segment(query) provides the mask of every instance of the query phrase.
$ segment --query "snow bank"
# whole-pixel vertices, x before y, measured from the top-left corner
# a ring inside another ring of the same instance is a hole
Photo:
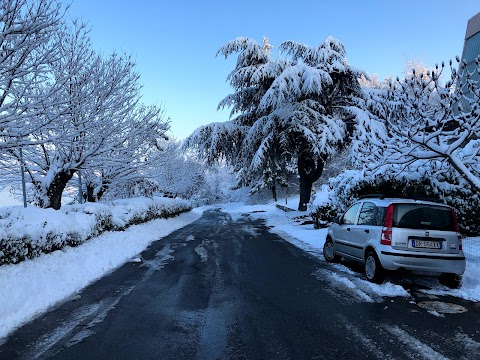
[[[174,199],[155,197],[153,198],[138,198],[126,200],[119,200],[108,203],[90,203],[67,206],[62,207],[60,211],[49,209],[43,209],[31,206],[26,208],[19,206],[6,207],[0,208],[0,264],[17,263],[27,258],[31,259],[67,246],[75,246],[106,231],[113,230],[122,230],[132,225],[149,221],[153,219],[172,217],[191,210],[190,202],[180,199]]]
[[[0,266],[0,341],[16,328],[29,321],[57,303],[70,297],[95,280],[114,270],[129,260],[139,261],[137,255],[150,245],[150,243],[198,219],[201,215],[202,211],[195,210],[170,219],[157,219],[144,224],[131,226],[127,230],[119,232],[109,232],[93,238],[77,247],[67,247],[22,263]],[[65,226],[69,225],[75,222],[68,222]],[[62,219],[67,218],[56,215]]]
[[[270,231],[275,232],[289,242],[321,260],[324,261],[323,248],[327,233],[327,229],[314,230],[313,225],[302,225],[302,221],[298,221],[299,217],[304,217],[306,213],[297,211],[285,212],[277,208],[275,202],[264,205],[247,206],[243,204],[237,203],[233,204],[222,205],[222,210],[229,212],[234,220],[240,218],[242,213],[248,213],[251,217],[264,219],[267,226],[271,227]],[[466,258],[466,268],[460,289],[450,289],[440,284],[435,278],[428,282],[429,289],[423,292],[439,295],[449,295],[473,301],[480,301],[480,237],[463,239],[463,248]],[[360,274],[354,273],[341,264],[331,266],[334,271],[328,270],[321,274],[323,278],[329,279],[335,282],[353,284],[355,289],[366,294],[372,299],[398,296],[409,297],[408,291],[400,284],[389,282],[379,285],[370,283]],[[289,199],[289,204],[299,204],[294,200]],[[320,200],[314,204],[321,206],[324,201]],[[320,198],[325,199],[326,194],[319,193]]]

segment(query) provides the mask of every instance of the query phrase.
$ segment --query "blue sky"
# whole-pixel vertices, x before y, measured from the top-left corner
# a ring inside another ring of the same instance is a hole
[[[171,130],[177,139],[185,138],[197,127],[213,122],[228,120],[229,111],[217,111],[217,104],[232,91],[225,79],[233,68],[234,61],[215,56],[218,49],[226,42],[240,36],[252,37],[261,43],[263,36],[267,36],[274,47],[272,53],[276,58],[278,45],[285,40],[293,40],[315,46],[331,35],[342,41],[346,48],[350,65],[381,77],[402,75],[407,59],[420,59],[430,67],[461,54],[468,19],[480,11],[478,0],[446,1],[405,0],[399,1],[380,0],[280,1],[243,0],[238,2],[180,0],[168,2],[161,0],[74,0],[69,11],[70,18],[80,18],[91,27],[91,38],[96,49],[106,54],[116,50],[134,55],[141,77],[143,99],[144,103],[163,105],[172,121]]]

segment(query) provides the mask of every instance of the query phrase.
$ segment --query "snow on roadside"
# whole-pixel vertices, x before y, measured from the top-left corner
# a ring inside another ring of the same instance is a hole
[[[276,207],[275,203],[260,205],[248,206],[238,203],[222,206],[222,210],[226,211],[235,219],[241,218],[242,214],[248,213],[253,218],[265,219],[266,225],[272,227],[270,231],[276,233],[287,241],[323,261],[323,247],[328,229],[315,230],[312,225],[299,225],[293,220],[299,216],[305,216],[304,212],[295,211],[285,212]],[[436,281],[428,282],[432,289],[421,291],[435,295],[449,295],[473,301],[480,301],[480,238],[464,239],[464,251],[467,259],[466,270],[463,276],[462,286],[458,289],[449,289]],[[360,291],[357,295],[366,301],[370,298],[376,299],[384,297],[410,297],[408,291],[400,285],[389,282],[379,285],[371,283],[363,279],[361,275],[352,271],[342,264],[330,265],[333,271],[323,273],[322,277],[331,283],[333,278],[347,288],[355,285],[355,289]],[[289,199],[289,204],[295,204],[298,198]],[[313,275],[318,277],[317,273]]]
[[[464,246],[463,248],[466,259],[466,269],[462,279],[462,286],[458,289],[449,289],[443,286],[429,290],[423,290],[424,293],[435,295],[448,295],[457,297],[472,301],[480,301],[480,237],[470,238],[463,239]]]
[[[148,247],[150,243],[163,237],[180,228],[185,226],[201,217],[202,209],[195,209],[189,213],[185,213],[174,218],[154,220],[144,224],[131,226],[124,231],[105,233],[75,248],[69,247],[14,265],[4,265],[0,267],[0,339],[7,336],[11,331],[37,316],[55,304],[66,299],[97,279],[112,271],[131,259]]]

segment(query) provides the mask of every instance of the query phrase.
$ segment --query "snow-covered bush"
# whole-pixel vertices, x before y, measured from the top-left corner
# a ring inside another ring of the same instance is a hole
[[[107,203],[90,203],[65,206],[59,211],[51,209],[43,209],[33,206],[25,208],[18,206],[0,208],[0,265],[19,262],[25,259],[29,259],[61,249],[66,246],[75,246],[106,231],[113,230],[122,230],[132,225],[141,223],[155,219],[172,217],[191,210],[191,203],[185,200],[154,197],[152,198],[137,198],[126,200],[119,200]]]
[[[461,189],[444,186],[426,173],[418,173],[414,176],[407,172],[402,176],[397,174],[393,175],[388,173],[369,176],[362,170],[347,170],[338,176],[329,180],[328,187],[321,192],[322,196],[320,200],[315,199],[312,203],[311,210],[311,215],[315,222],[322,226],[327,224],[334,217],[339,215],[348,208],[351,204],[362,196],[369,194],[381,194],[387,197],[396,197],[438,200],[455,208],[457,216],[462,232],[469,235],[475,235],[480,234],[480,197],[467,186]],[[329,195],[325,201],[325,194]]]
[[[151,198],[140,198],[116,200],[112,202],[111,210],[113,229],[116,230],[122,230],[132,225],[141,223],[159,218],[166,218],[178,215],[183,212],[191,210],[191,202],[177,198],[176,199],[157,197]]]
[[[317,206],[311,207],[310,213],[313,223],[315,229],[325,228],[329,226],[332,221],[332,219],[338,215],[337,209],[330,203],[324,203]]]
[[[323,184],[320,191],[316,192],[311,202],[309,203],[310,215],[313,221],[314,228],[316,229],[328,227],[331,222],[333,218],[337,216],[337,208],[333,204],[333,199],[335,195],[333,191],[328,187],[330,186]]]

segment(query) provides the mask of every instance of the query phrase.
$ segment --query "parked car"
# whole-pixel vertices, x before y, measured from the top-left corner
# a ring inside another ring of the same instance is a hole
[[[454,209],[449,206],[433,202],[399,198],[384,198],[380,196],[364,197],[355,203],[339,218],[335,218],[329,229],[323,251],[325,259],[329,262],[337,262],[343,257],[364,264],[366,278],[371,282],[382,283],[387,272],[401,269],[431,274],[439,276],[440,282],[452,288],[460,287],[461,277],[465,270],[466,263],[464,254],[462,250],[462,240],[455,214]]]

